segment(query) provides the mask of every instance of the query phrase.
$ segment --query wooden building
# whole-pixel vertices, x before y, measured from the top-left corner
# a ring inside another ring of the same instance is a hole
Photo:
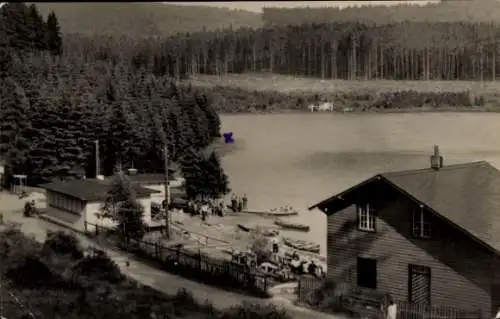
[[[60,181],[41,185],[46,191],[46,206],[45,213],[66,223],[79,230],[94,231],[96,225],[104,227],[113,227],[117,224],[109,218],[100,218],[100,208],[104,201],[109,187],[109,180],[87,179],[84,180]],[[138,201],[144,208],[144,222],[149,226],[156,226],[157,222],[153,221],[151,217],[151,204],[155,199],[151,196],[159,192],[133,183],[133,187]]]
[[[467,310],[482,309],[482,316],[491,318],[500,306],[500,171],[486,162],[480,162],[443,166],[442,157],[432,156],[430,168],[425,169],[379,174],[309,208],[318,208],[326,214],[328,223],[327,239],[328,277],[338,282],[346,283],[357,289],[390,293],[395,300],[435,306],[452,306]]]

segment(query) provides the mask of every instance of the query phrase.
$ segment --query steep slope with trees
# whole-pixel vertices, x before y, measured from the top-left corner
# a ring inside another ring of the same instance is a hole
[[[231,73],[264,72],[316,77],[326,79],[360,79],[427,80],[496,80],[499,67],[498,44],[500,37],[500,28],[493,24],[477,23],[445,23],[405,22],[375,26],[361,23],[306,24],[298,26],[276,26],[259,29],[226,30],[222,32],[204,32],[180,35],[163,40],[161,44],[148,39],[132,51],[131,61],[135,67],[151,68],[155,74],[166,74],[177,78],[202,74],[224,75]],[[128,48],[127,40],[110,44],[102,52],[115,52],[109,46]],[[87,47],[90,39],[75,40],[67,45]]]
[[[176,161],[183,157],[187,144],[199,151],[219,136],[219,121],[208,97],[191,88],[178,87],[169,77],[146,66],[141,58],[149,56],[151,48],[139,46],[142,56],[134,50],[135,44],[144,44],[129,38],[125,46],[116,46],[105,38],[84,39],[75,37],[73,44],[63,44],[57,15],[51,12],[45,21],[33,6],[28,7],[20,2],[4,5],[0,18],[9,23],[1,23],[0,34],[6,35],[0,43],[0,60],[1,72],[0,85],[2,107],[0,111],[0,148],[11,173],[28,174],[30,183],[59,179],[69,179],[95,175],[94,141],[99,140],[102,169],[101,173],[108,175],[113,174],[115,166],[121,164],[123,168],[132,167],[145,172],[161,172],[163,168],[163,156],[161,151],[165,142],[172,151],[171,161]],[[43,27],[42,39],[46,42],[29,41],[36,26],[41,23]],[[161,42],[151,40],[150,44],[157,47]],[[161,139],[159,134],[165,134],[166,138]]]
[[[356,6],[343,8],[337,7],[313,8],[264,8],[262,16],[265,25],[296,25],[316,23],[345,22],[373,24],[380,25],[402,22],[427,22],[431,23],[456,22],[491,23],[500,23],[500,2],[496,0],[468,0],[464,1],[450,0],[443,0],[436,3],[430,3],[426,5],[415,5],[410,2],[402,4],[387,6]]]
[[[201,6],[186,6],[161,3],[37,3],[36,5],[45,17],[52,10],[58,16],[64,33],[77,33],[91,35],[97,34],[118,36],[123,35],[138,37],[167,36],[180,32],[195,32],[205,30],[213,30],[232,26],[233,28],[248,27],[257,28],[262,26],[261,14],[240,10],[233,10]]]

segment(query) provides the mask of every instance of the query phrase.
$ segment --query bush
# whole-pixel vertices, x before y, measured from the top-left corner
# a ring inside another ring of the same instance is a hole
[[[83,251],[80,245],[78,240],[74,234],[67,232],[61,231],[53,232],[48,230],[46,239],[43,245],[43,251],[49,253],[53,253],[63,255],[68,255],[72,258],[77,260],[83,258]]]
[[[257,260],[257,264],[270,260],[271,256],[272,256],[272,252],[270,248],[270,243],[269,239],[261,235],[257,237],[256,237],[253,242],[251,247],[251,251],[256,254]]]
[[[312,307],[323,311],[334,312],[344,312],[341,302],[341,297],[345,292],[333,281],[328,279],[325,280],[316,288],[307,293],[306,300],[307,304]]]
[[[287,313],[285,309],[270,304],[266,305],[261,305],[255,304],[245,303],[239,306],[230,308],[221,315],[218,319],[292,319],[292,317]]]
[[[98,250],[94,250],[92,255],[83,258],[71,268],[71,276],[73,280],[82,283],[90,282],[90,284],[94,283],[103,282],[115,284],[125,281],[125,277],[121,272],[120,267],[102,251]]]

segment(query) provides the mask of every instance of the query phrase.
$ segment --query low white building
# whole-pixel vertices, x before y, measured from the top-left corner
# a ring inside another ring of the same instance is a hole
[[[42,185],[40,186],[46,190],[46,206],[45,213],[60,220],[76,229],[84,231],[95,231],[96,226],[109,227],[117,226],[115,222],[108,218],[102,218],[100,209],[103,203],[109,188],[109,180],[86,179],[88,180],[76,180],[55,182]],[[159,201],[153,197],[160,192],[153,189],[148,189],[133,182],[133,187],[138,201],[144,208],[144,222],[150,227],[159,226],[159,223],[151,220],[151,203]]]

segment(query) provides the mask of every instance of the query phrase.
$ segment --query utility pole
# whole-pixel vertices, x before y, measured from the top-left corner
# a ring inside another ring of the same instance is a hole
[[[167,239],[170,239],[170,218],[169,214],[170,194],[169,182],[168,161],[169,160],[168,147],[166,140],[164,143],[164,147],[163,151],[164,155],[164,166],[165,174],[164,172],[165,192],[165,203],[164,207],[165,211],[165,219],[166,235]]]
[[[96,174],[95,178],[97,179],[100,174],[100,163],[99,158],[100,160],[99,145],[99,141],[97,140],[95,140],[95,166]]]

